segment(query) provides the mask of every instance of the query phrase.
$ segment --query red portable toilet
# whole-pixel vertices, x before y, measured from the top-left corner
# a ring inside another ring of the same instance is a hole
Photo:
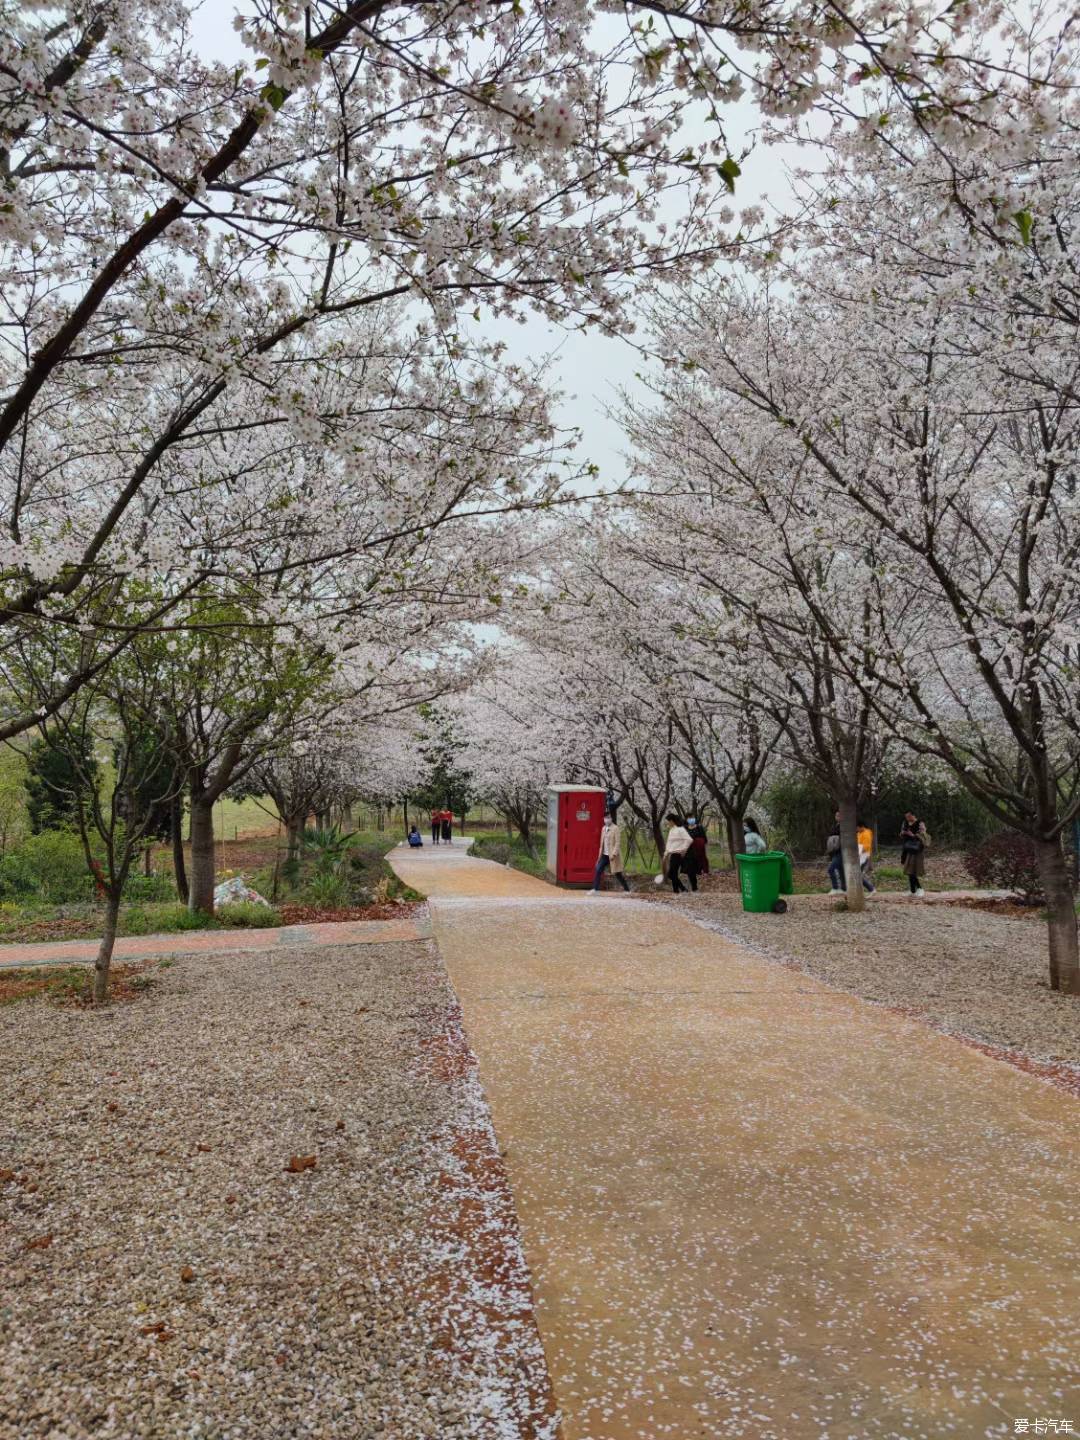
[[[547,874],[549,879],[561,886],[590,886],[593,880],[600,842],[607,793],[598,787],[574,785],[555,785],[548,788]]]

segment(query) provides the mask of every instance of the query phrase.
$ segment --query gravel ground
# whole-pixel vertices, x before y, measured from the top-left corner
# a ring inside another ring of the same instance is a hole
[[[1051,991],[1048,986],[1045,926],[1040,921],[1011,919],[947,904],[870,903],[863,914],[850,914],[823,903],[791,897],[787,915],[745,913],[735,896],[704,895],[691,899],[669,899],[689,917],[740,940],[768,958],[788,963],[835,987],[868,1000],[912,1011],[942,1030],[1038,1060],[1080,1066],[1080,1001]]]
[[[549,1440],[556,1431],[509,1190],[452,991],[433,946],[417,943],[228,956],[190,956],[161,969],[152,988],[130,1004],[93,1012],[32,1000],[0,1009],[0,1050],[4,1054],[0,1139],[0,1435],[3,1440],[247,1440],[323,1437],[335,1440]]]

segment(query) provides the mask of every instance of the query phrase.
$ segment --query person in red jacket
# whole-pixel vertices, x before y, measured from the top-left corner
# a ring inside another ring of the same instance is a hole
[[[442,816],[442,812],[438,810],[432,810],[430,818],[431,822],[432,840],[433,844],[439,844],[440,840]]]
[[[708,874],[710,870],[707,845],[707,834],[705,829],[693,816],[688,822],[688,827],[692,840],[691,852],[698,876]]]

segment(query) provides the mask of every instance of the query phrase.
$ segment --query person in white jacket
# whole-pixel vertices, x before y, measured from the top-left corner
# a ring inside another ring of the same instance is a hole
[[[687,893],[680,879],[680,870],[692,845],[692,838],[676,814],[669,814],[666,818],[671,826],[667,836],[663,860],[665,872],[670,880],[673,892],[677,894]],[[697,891],[696,873],[688,872],[692,890]]]

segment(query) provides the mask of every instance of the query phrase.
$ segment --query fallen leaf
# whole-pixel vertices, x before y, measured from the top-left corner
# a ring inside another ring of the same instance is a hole
[[[119,1110],[119,1106],[117,1102],[111,1101],[106,1103],[106,1108],[108,1112],[114,1113]]]
[[[4,1183],[12,1180],[16,1178],[16,1171],[9,1169],[0,1169],[0,1183]]]
[[[230,1205],[236,1203],[238,1197],[234,1194],[230,1194],[225,1197],[225,1203]]]
[[[210,1152],[212,1147],[208,1144],[201,1142],[196,1142],[196,1151],[207,1153]]]
[[[53,1235],[50,1233],[43,1236],[40,1236],[27,1242],[26,1248],[30,1250],[44,1250],[50,1247],[53,1242]]]
[[[190,1283],[194,1281],[195,1277],[195,1272],[191,1266],[185,1265],[180,1269],[180,1278],[183,1283]]]
[[[336,1124],[336,1131],[342,1131],[346,1128],[344,1120],[339,1119]]]
[[[317,1160],[315,1155],[303,1156],[293,1155],[285,1166],[286,1173],[299,1173],[316,1167]]]

